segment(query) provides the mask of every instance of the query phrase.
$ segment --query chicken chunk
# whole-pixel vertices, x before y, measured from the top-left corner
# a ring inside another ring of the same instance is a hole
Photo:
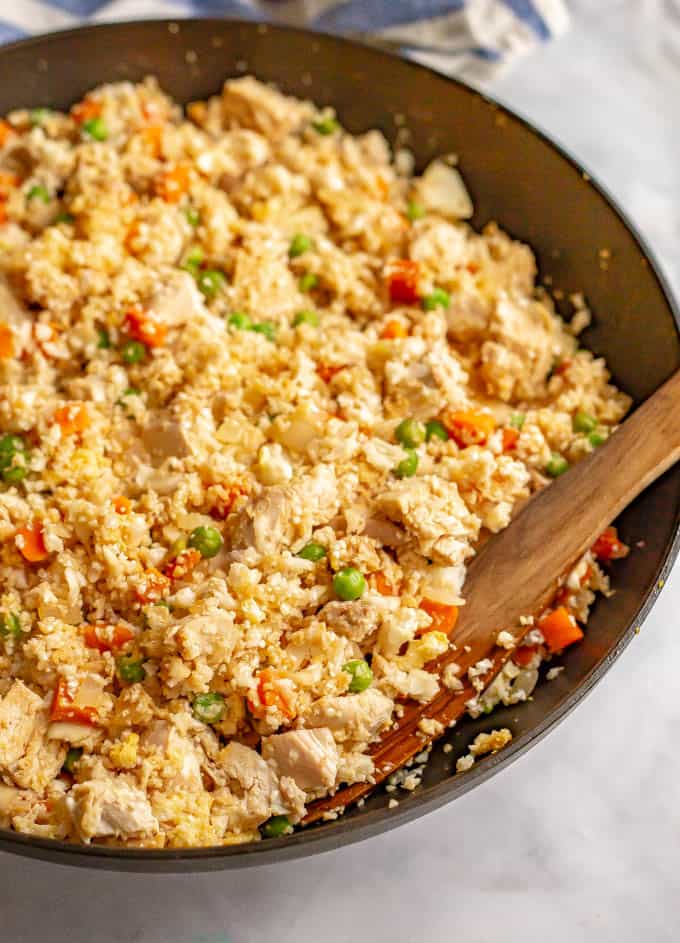
[[[163,413],[156,413],[151,417],[142,430],[141,436],[155,466],[160,465],[169,458],[182,458],[187,456],[190,452],[188,435],[179,421]]]
[[[271,764],[279,776],[290,776],[299,787],[307,792],[327,789],[334,785],[338,767],[338,751],[331,731],[327,728],[296,730],[263,738],[262,747],[262,757]]]
[[[22,788],[31,789],[38,793],[42,792],[59,773],[66,755],[66,744],[62,741],[49,738],[50,726],[46,711],[42,710],[37,716],[32,734],[20,759],[9,768],[9,773],[16,784]]]
[[[230,613],[217,611],[206,615],[187,617],[180,620],[171,627],[168,633],[168,640],[172,639],[183,660],[204,659],[211,666],[227,663],[235,647],[239,634]]]
[[[145,732],[142,738],[143,747],[157,750],[164,756],[165,762],[163,773],[168,789],[184,791],[197,791],[203,788],[199,753],[193,743],[179,732],[174,725],[165,720],[155,720]]]
[[[333,631],[354,641],[361,642],[376,632],[379,628],[386,613],[399,607],[399,601],[396,597],[380,596],[376,593],[360,600],[347,602],[337,601],[331,601],[324,606],[319,615]]]
[[[82,840],[88,842],[93,838],[106,837],[126,838],[130,836],[153,833],[158,830],[158,822],[152,813],[151,807],[144,793],[121,778],[91,780],[73,787],[68,798],[69,808],[75,825]]]
[[[283,776],[279,781],[272,768],[255,750],[233,741],[217,755],[217,762],[230,781],[230,786],[241,794],[242,816],[256,826],[275,814],[289,814],[296,819],[303,815],[305,795],[291,777]]]
[[[456,484],[433,475],[405,479],[397,483],[389,490],[379,495],[376,501],[377,508],[393,520],[404,525],[415,539],[420,553],[439,562],[454,565],[461,563],[471,552],[468,541],[476,539],[480,525],[479,518],[469,512],[458,491]]]
[[[298,126],[309,112],[309,106],[288,97],[248,76],[225,82],[222,94],[222,114],[224,123],[228,127],[244,128],[260,132],[268,139],[279,140]]]
[[[179,327],[191,321],[197,316],[202,316],[207,313],[201,295],[196,286],[196,282],[187,272],[175,271],[166,278],[163,285],[151,298],[147,307],[156,315],[159,322],[170,327]]]
[[[339,506],[335,473],[333,466],[321,464],[312,472],[290,485],[269,487],[264,490],[260,497],[246,507],[237,521],[234,536],[234,547],[241,549],[253,545],[262,554],[273,554],[285,547],[304,542],[310,538],[313,529],[326,523],[334,516]]]
[[[0,767],[9,768],[23,757],[36,727],[39,713],[44,705],[41,698],[27,687],[22,681],[16,679],[0,703]]]
[[[303,715],[302,720],[307,728],[328,727],[331,731],[336,741],[343,742],[348,740],[363,743],[368,743],[374,740],[383,728],[387,726],[391,719],[393,707],[392,700],[374,688],[370,688],[359,694],[338,696],[325,696],[310,705]]]

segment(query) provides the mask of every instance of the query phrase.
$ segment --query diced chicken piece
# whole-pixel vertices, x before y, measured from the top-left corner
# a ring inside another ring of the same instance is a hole
[[[285,547],[308,540],[314,528],[327,523],[337,511],[339,506],[335,473],[332,466],[320,464],[314,471],[288,486],[276,486],[265,489],[262,495],[244,509],[236,524],[234,535],[234,547],[238,549],[254,546],[261,554],[273,554]]]
[[[366,519],[363,534],[379,542],[384,546],[395,548],[402,546],[408,541],[408,537],[405,531],[387,518],[380,515],[374,514]]]
[[[14,356],[19,357],[29,344],[33,322],[29,312],[19,301],[4,276],[0,276],[0,326],[6,326],[11,330],[13,339]]]
[[[211,147],[203,151],[196,159],[196,164],[201,173],[218,182],[228,192],[247,171],[263,164],[270,158],[270,148],[268,142],[262,135],[246,129],[235,129],[222,134],[219,140]]]
[[[10,774],[17,785],[23,788],[31,789],[39,793],[43,791],[47,786],[58,774],[63,764],[66,754],[66,746],[64,742],[48,738],[50,724],[46,713],[43,709],[38,715],[33,732],[23,755],[9,770]],[[88,728],[91,734],[93,728]]]
[[[331,731],[327,728],[296,730],[263,738],[262,745],[262,757],[273,766],[279,777],[286,776],[291,777],[301,789],[308,792],[327,789],[334,785],[338,767],[338,751]]]
[[[166,277],[163,285],[149,301],[147,306],[156,316],[159,322],[170,327],[177,327],[190,322],[198,316],[204,317],[207,312],[204,305],[202,296],[196,286],[196,281],[185,271],[175,271]]]
[[[370,688],[357,695],[325,696],[310,705],[301,718],[307,728],[326,727],[330,729],[336,741],[343,742],[348,740],[363,743],[370,743],[390,723],[394,702],[375,688]]]
[[[247,77],[226,81],[222,94],[222,114],[224,123],[228,127],[245,128],[260,132],[268,139],[277,140],[285,136],[301,123],[309,112],[309,106],[288,97],[251,77]]]
[[[164,720],[155,720],[144,733],[141,741],[143,746],[157,749],[167,760],[162,772],[168,789],[186,791],[200,791],[203,787],[199,754],[193,743],[179,732],[173,724]]]
[[[255,750],[233,741],[217,755],[217,763],[241,793],[246,816],[257,824],[276,814],[290,814],[297,819],[303,814],[305,795],[290,777],[284,777],[279,781],[272,768]]]
[[[416,540],[421,554],[440,562],[456,565],[462,562],[470,553],[469,541],[476,539],[481,521],[470,513],[460,496],[456,484],[433,475],[403,479],[376,499],[376,507],[393,520],[404,525]]]
[[[39,714],[43,706],[42,699],[19,680],[15,680],[0,703],[0,767],[9,768],[23,757],[36,727]]]
[[[217,611],[206,615],[187,617],[178,621],[171,626],[166,637],[174,642],[178,651],[184,660],[196,660],[203,657],[210,666],[228,663],[240,634],[234,624],[233,616],[227,612]]]
[[[453,219],[468,219],[473,215],[474,209],[473,205],[460,173],[451,165],[438,159],[431,162],[420,179],[415,182],[414,189],[415,195],[425,208],[431,211]]]
[[[34,802],[36,797],[28,792],[23,792],[14,787],[5,785],[0,782],[0,827],[9,829],[12,817],[19,810],[24,802]]]
[[[151,807],[144,793],[121,778],[91,780],[73,786],[68,799],[69,806],[74,823],[82,840],[88,843],[92,838],[107,837],[127,838],[131,836],[154,833],[158,830],[158,822],[152,813]]]
[[[189,439],[181,423],[167,414],[157,413],[152,416],[142,430],[141,437],[155,465],[160,465],[169,458],[184,458],[190,453]]]
[[[518,301],[500,296],[488,325],[490,337],[482,346],[482,373],[490,389],[503,399],[534,397],[548,375],[554,356],[554,325],[553,316],[543,304],[533,301]]]
[[[466,389],[468,374],[453,353],[441,344],[428,351],[419,352],[417,347],[413,359],[396,359],[388,361],[385,365],[386,391],[394,410],[424,420],[440,409],[442,397],[452,402],[465,402],[467,396]]]
[[[360,600],[347,602],[337,601],[331,601],[324,606],[319,615],[333,631],[350,639],[357,642],[362,642],[378,630],[386,613],[399,607],[399,601],[396,597],[382,596],[378,594],[372,594]]]

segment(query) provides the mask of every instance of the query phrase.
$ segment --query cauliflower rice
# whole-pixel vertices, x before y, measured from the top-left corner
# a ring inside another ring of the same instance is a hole
[[[605,363],[577,345],[576,335],[590,317],[581,298],[572,324],[564,323],[536,284],[533,254],[492,225],[477,234],[463,220],[471,216],[471,200],[450,160],[435,161],[420,178],[412,177],[410,154],[392,154],[380,132],[344,133],[331,112],[285,96],[250,77],[227,81],[221,95],[181,110],[150,81],[101,86],[66,113],[14,111],[0,130],[0,825],[43,837],[155,848],[235,843],[287,832],[303,818],[307,804],[344,784],[372,782],[371,746],[399,716],[400,701],[431,701],[442,685],[462,685],[453,664],[440,680],[427,663],[448,651],[467,563],[481,539],[504,528],[519,504],[607,438],[630,404],[610,383]],[[473,714],[528,698],[551,644],[538,625],[487,690],[476,672]],[[576,566],[562,591],[561,608],[584,624],[596,590],[607,591],[607,578],[590,552]],[[501,731],[474,746],[461,768],[510,737]]]

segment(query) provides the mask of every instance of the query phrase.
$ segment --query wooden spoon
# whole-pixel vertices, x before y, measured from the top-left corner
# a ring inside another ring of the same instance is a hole
[[[511,630],[518,644],[532,625],[520,625],[520,617],[540,612],[553,598],[559,583],[577,559],[590,547],[608,524],[643,490],[680,459],[680,371],[676,373],[626,420],[607,441],[534,497],[507,528],[486,542],[469,567],[464,589],[466,600],[452,639],[455,646],[432,666],[437,673],[454,660],[466,676],[468,668],[489,657],[492,665],[483,678],[486,687],[513,652],[496,646],[499,630]],[[370,792],[380,782],[424,748],[462,715],[474,691],[468,681],[461,692],[443,689],[428,705],[409,703],[400,719],[371,748],[375,766],[375,782],[350,785],[310,805],[304,824],[340,810]]]

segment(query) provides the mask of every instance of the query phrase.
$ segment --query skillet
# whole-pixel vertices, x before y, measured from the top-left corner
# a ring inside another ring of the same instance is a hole
[[[354,134],[377,126],[391,142],[405,143],[415,154],[418,170],[439,154],[455,152],[476,209],[472,224],[478,228],[492,219],[535,250],[540,272],[561,299],[583,290],[593,311],[594,323],[582,337],[583,343],[607,359],[616,383],[640,403],[680,366],[680,316],[666,284],[641,236],[599,184],[571,156],[523,119],[461,83],[383,51],[343,39],[296,29],[225,20],[150,21],[94,26],[38,37],[0,49],[0,114],[19,107],[48,106],[65,109],[96,84],[155,75],[164,89],[182,103],[217,93],[224,79],[249,72],[291,94],[334,106],[343,125]],[[539,685],[530,704],[496,710],[492,716],[463,722],[434,748],[420,786],[394,809],[387,809],[387,795],[380,791],[341,818],[302,830],[290,837],[227,847],[162,850],[127,849],[73,845],[0,830],[0,850],[75,866],[156,873],[216,870],[277,862],[343,846],[400,825],[455,799],[521,755],[565,717],[602,677],[632,637],[653,604],[680,546],[680,465],[650,487],[617,521],[622,538],[636,549],[613,570],[614,597],[595,603],[584,642],[563,655],[564,671],[552,683]],[[515,738],[502,752],[479,761],[469,773],[452,777],[451,768],[478,731],[507,725]],[[447,741],[454,749],[447,755],[442,748]],[[610,253],[604,265],[602,249]]]

